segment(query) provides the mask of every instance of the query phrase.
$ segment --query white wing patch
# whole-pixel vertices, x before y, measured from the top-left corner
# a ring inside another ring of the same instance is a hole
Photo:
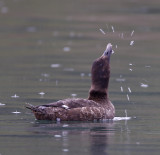
[[[66,105],[62,105],[62,108],[66,109],[66,110],[70,108]]]

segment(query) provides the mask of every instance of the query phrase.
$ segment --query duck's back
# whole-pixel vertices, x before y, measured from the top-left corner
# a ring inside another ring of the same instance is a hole
[[[36,106],[28,105],[27,108],[31,109],[34,113],[36,118],[39,120],[52,120],[71,121],[90,121],[96,119],[112,119],[114,116],[114,106],[110,103],[106,105],[102,105],[94,101],[85,99],[81,99],[77,98],[79,99],[68,99],[62,100],[52,103],[44,105]]]

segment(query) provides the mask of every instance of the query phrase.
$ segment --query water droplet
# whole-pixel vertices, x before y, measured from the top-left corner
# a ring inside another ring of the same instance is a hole
[[[129,102],[130,100],[129,95],[127,93],[127,98]]]
[[[131,91],[130,87],[128,87],[128,90],[131,94]]]
[[[114,28],[115,27],[111,26],[113,34],[115,32]]]
[[[131,41],[130,43],[131,47],[134,43],[134,41]]]
[[[103,34],[105,35],[106,33],[101,29],[99,29],[102,33]]]
[[[131,33],[131,35],[132,37],[134,33],[134,29]]]
[[[140,86],[144,88],[147,88],[148,86],[148,84],[141,83]]]
[[[121,87],[121,92],[123,92],[123,87],[121,85],[120,89]]]

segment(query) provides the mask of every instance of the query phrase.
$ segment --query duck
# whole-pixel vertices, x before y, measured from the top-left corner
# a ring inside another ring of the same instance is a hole
[[[91,70],[91,86],[89,90],[89,94],[87,99],[79,98],[69,98],[57,101],[52,103],[41,105],[36,106],[29,104],[26,105],[26,108],[31,110],[34,114],[37,120],[41,120],[62,121],[89,121],[109,119],[113,119],[115,115],[115,108],[113,104],[111,102],[109,98],[108,88],[109,84],[110,74],[110,58],[113,51],[112,48],[112,44],[108,43],[105,50],[102,55],[93,62]]]

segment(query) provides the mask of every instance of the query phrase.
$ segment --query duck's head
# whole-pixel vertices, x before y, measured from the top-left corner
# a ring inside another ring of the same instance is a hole
[[[110,43],[108,43],[106,47],[106,49],[103,54],[102,56],[108,57],[107,58],[109,63],[110,60],[110,57],[113,51],[112,48],[112,44]]]
[[[108,87],[110,75],[110,57],[112,53],[112,45],[113,44],[109,43],[108,44],[105,51],[104,52],[101,57],[100,57],[93,62],[91,73],[92,73],[92,83],[91,88],[89,94],[90,92],[90,96],[97,94],[97,95],[99,94],[103,94],[108,96],[105,97],[109,96],[107,95],[108,89]]]

